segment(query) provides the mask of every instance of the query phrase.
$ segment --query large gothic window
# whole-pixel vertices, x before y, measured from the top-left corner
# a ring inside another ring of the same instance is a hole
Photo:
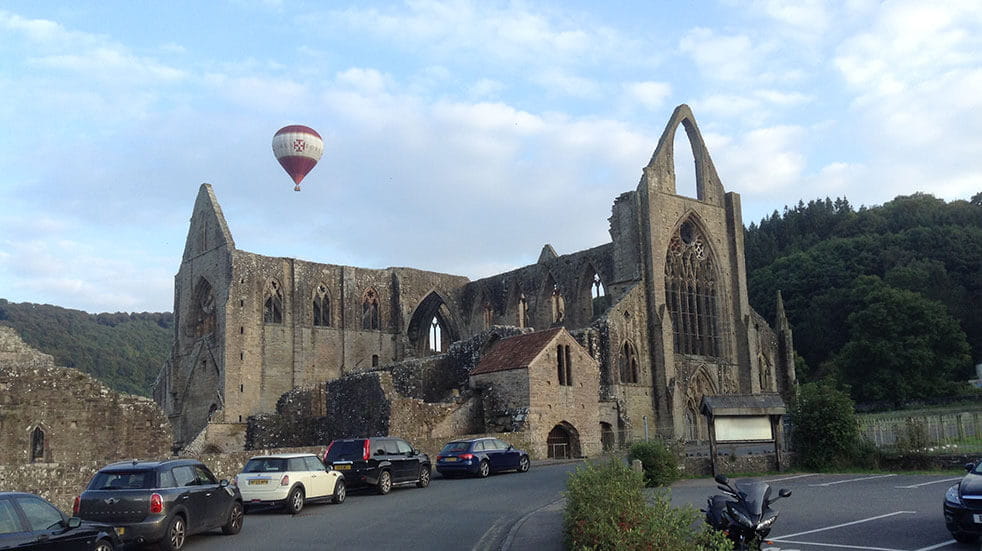
[[[315,293],[313,299],[313,325],[316,326],[328,327],[332,325],[331,300],[326,285],[321,284],[315,289]]]
[[[362,328],[367,329],[376,330],[380,328],[379,301],[378,293],[373,289],[369,289],[365,294],[363,299]]]
[[[263,319],[264,323],[283,323],[283,295],[281,287],[278,281],[272,279],[267,282],[264,292],[264,312]]]
[[[202,277],[195,286],[193,298],[192,311],[190,318],[190,332],[193,337],[199,337],[213,333],[215,326],[215,300],[212,287],[208,280]]]
[[[716,269],[704,236],[692,220],[685,220],[670,240],[665,266],[666,301],[671,317],[674,331],[673,340],[675,353],[709,356],[718,356],[720,352],[720,336],[717,299],[718,285]]]

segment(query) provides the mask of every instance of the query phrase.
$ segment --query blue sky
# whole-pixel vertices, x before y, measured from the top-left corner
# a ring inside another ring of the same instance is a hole
[[[967,199],[982,190],[982,6],[977,2],[762,1],[758,2],[569,2],[419,1],[383,3],[234,0],[210,2],[13,2],[0,6],[0,298],[96,311],[169,311],[193,203],[200,183],[212,184],[239,249],[261,254],[367,267],[409,266],[478,278],[534,262],[545,242],[563,254],[609,242],[607,219],[615,196],[635,188],[671,112],[681,102],[691,105],[726,190],[741,193],[745,225],[802,200],[844,196],[855,205],[878,205],[900,195],[923,191],[948,200]],[[325,155],[297,192],[270,152],[271,135],[285,124],[307,124],[325,139]],[[678,158],[681,179],[691,178],[691,155]]]

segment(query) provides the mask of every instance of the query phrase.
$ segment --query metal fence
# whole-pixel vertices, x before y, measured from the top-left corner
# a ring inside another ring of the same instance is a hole
[[[864,415],[859,416],[861,433],[878,447],[909,447],[918,448],[926,446],[939,446],[970,443],[982,443],[982,411],[973,411],[960,413],[888,416]]]

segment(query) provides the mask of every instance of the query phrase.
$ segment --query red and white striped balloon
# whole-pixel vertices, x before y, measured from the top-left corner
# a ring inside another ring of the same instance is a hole
[[[311,128],[301,125],[290,125],[282,128],[275,133],[272,142],[272,149],[277,160],[295,182],[295,191],[300,191],[300,183],[316,164],[323,154],[324,146],[321,136]]]

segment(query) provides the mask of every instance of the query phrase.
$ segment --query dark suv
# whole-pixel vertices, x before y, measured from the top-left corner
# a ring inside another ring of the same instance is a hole
[[[75,501],[73,514],[83,519],[114,525],[124,543],[146,544],[158,542],[163,551],[181,550],[188,535],[220,528],[226,534],[236,534],[242,529],[243,507],[239,490],[226,480],[218,481],[206,466],[197,460],[179,459],[157,462],[142,462],[136,461],[112,464],[101,469],[93,478],[84,492]]]
[[[342,439],[332,441],[324,453],[323,462],[344,475],[346,484],[350,487],[365,486],[374,486],[379,494],[387,494],[394,485],[407,485],[414,484],[422,489],[430,484],[432,466],[428,456],[420,452],[404,440],[393,437],[370,437],[372,438]]]

